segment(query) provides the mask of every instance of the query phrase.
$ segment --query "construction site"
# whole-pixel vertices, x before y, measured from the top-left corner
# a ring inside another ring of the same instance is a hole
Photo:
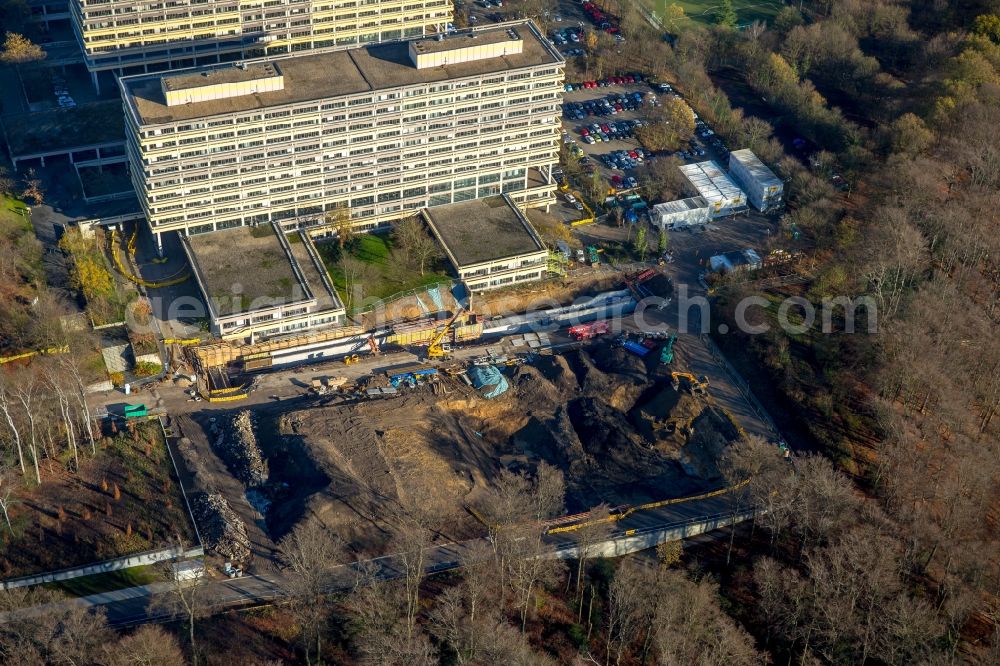
[[[633,506],[697,493],[720,486],[717,459],[741,431],[727,411],[714,403],[708,381],[683,371],[683,351],[675,348],[675,336],[631,336],[610,334],[606,321],[570,328],[575,343],[561,351],[532,351],[530,333],[465,362],[445,361],[446,365],[414,363],[392,365],[351,380],[333,373],[312,378],[309,397],[293,404],[266,403],[203,423],[212,453],[228,469],[228,507],[217,510],[214,521],[246,523],[217,529],[235,534],[247,547],[217,546],[230,560],[238,550],[251,559],[250,542],[279,542],[300,520],[318,520],[361,550],[378,553],[385,545],[390,526],[402,515],[424,514],[443,540],[482,536],[485,527],[476,519],[492,479],[503,468],[530,473],[543,461],[564,471],[567,489],[567,510],[573,514],[603,503],[616,507]],[[634,344],[649,353],[635,353]]]

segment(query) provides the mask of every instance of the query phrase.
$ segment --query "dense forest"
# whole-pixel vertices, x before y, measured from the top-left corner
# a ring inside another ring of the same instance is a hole
[[[832,663],[997,660],[1000,577],[997,542],[998,476],[1000,457],[995,416],[1000,398],[1000,346],[993,340],[1000,273],[997,248],[1000,149],[994,132],[1000,120],[1000,2],[823,1],[785,7],[771,26],[683,31],[673,48],[652,55],[630,42],[625,58],[668,62],[661,75],[675,82],[730,144],[751,147],[788,179],[790,205],[783,226],[803,232],[796,244],[790,234],[774,239],[775,246],[807,250],[800,271],[809,278],[805,285],[759,292],[751,286],[722,290],[717,304],[724,312],[745,295],[798,296],[817,304],[824,298],[870,296],[878,322],[872,333],[794,336],[775,326],[764,336],[719,341],[765,388],[762,397],[799,445],[825,456],[850,483],[822,502],[829,515],[796,539],[796,528],[780,525],[770,552],[754,548],[751,578],[729,575],[731,600],[741,599],[739,616],[771,654]],[[723,89],[749,102],[770,126],[733,108]],[[787,507],[794,520],[820,508],[807,502]],[[795,139],[804,139],[810,151],[796,151]]]

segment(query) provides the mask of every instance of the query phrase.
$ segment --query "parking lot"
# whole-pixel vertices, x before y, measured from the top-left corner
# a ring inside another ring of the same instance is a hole
[[[594,164],[596,169],[610,182],[631,177],[637,178],[644,164],[651,158],[663,157],[668,154],[651,155],[643,149],[641,143],[634,135],[643,122],[651,104],[660,104],[667,95],[677,95],[672,91],[655,91],[654,86],[646,82],[639,82],[618,84],[606,81],[610,85],[583,87],[571,82],[574,89],[564,93],[563,142],[577,146]],[[728,165],[728,150],[714,135],[709,127],[699,119],[694,137],[685,149],[672,154],[686,163],[715,160],[725,169]],[[614,103],[624,100],[636,101],[637,95],[642,104],[628,106]],[[618,157],[612,163],[608,163],[608,156]],[[609,132],[614,127],[620,131]]]
[[[596,113],[581,109],[576,105],[597,104],[612,95],[628,96],[637,93],[641,95],[651,92],[648,84],[630,84],[573,90],[564,94],[564,109],[577,110],[574,118],[567,118],[565,112],[562,122],[564,134],[563,140],[580,146],[584,154],[594,161],[604,177],[610,181],[614,175],[631,175],[619,170],[610,169],[604,162],[603,156],[619,151],[634,151],[642,146],[634,136],[635,121],[642,122],[642,107],[611,112],[605,110],[609,107],[595,108]],[[592,125],[608,125],[612,123],[618,127],[629,126],[625,132],[604,133],[609,140],[593,132]],[[588,136],[594,135],[588,142],[580,131],[585,129]]]

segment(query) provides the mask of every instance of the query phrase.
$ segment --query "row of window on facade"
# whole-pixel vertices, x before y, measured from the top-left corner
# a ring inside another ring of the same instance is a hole
[[[476,291],[494,287],[498,287],[518,282],[540,279],[543,275],[541,271],[500,278],[495,280],[470,283],[468,285],[471,290]]]

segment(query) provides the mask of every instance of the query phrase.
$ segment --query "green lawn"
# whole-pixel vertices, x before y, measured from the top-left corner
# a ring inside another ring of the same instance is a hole
[[[27,205],[23,202],[13,198],[5,196],[0,196],[0,224],[6,226],[30,228],[30,223],[28,222],[26,209]]]
[[[721,4],[720,0],[643,0],[662,21],[667,15],[666,8],[673,4],[678,4],[684,9],[685,19],[681,21],[678,27],[683,27],[685,23],[698,23],[704,25],[713,25],[715,11]],[[756,20],[761,20],[770,23],[784,5],[780,0],[733,0],[733,5],[737,15],[738,25],[742,26],[747,25]]]
[[[60,591],[72,597],[82,597],[94,594],[143,585],[163,579],[152,564],[136,567],[62,581],[44,584],[44,587]]]
[[[345,250],[348,255],[368,265],[370,274],[362,282],[363,299],[386,299],[396,294],[434,283],[452,281],[452,277],[447,272],[443,259],[431,260],[425,274],[421,275],[418,268],[409,268],[389,258],[394,245],[390,234],[358,234],[349,241]],[[317,248],[342,299],[347,302],[347,280],[341,262],[341,251],[335,241],[317,244]],[[357,307],[361,303],[354,303],[351,307]]]

